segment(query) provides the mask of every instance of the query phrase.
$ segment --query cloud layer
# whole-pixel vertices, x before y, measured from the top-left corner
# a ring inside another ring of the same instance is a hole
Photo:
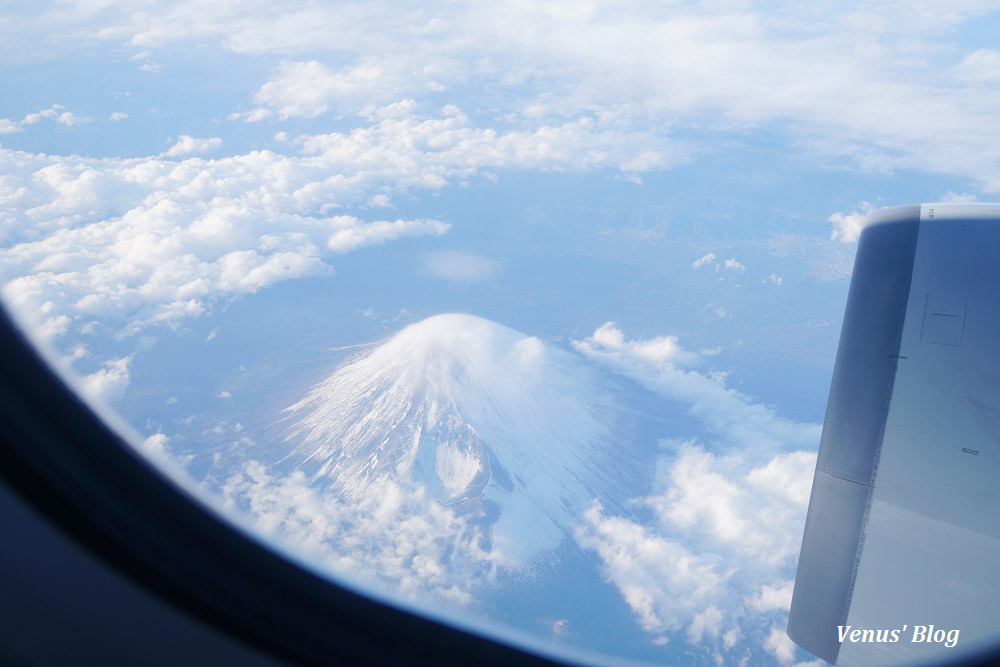
[[[747,648],[787,664],[795,658],[784,632],[795,566],[805,518],[820,431],[819,425],[795,423],[724,385],[724,377],[683,368],[697,362],[670,337],[631,341],[610,322],[574,347],[593,361],[633,378],[665,398],[683,403],[705,428],[704,441],[665,441],[651,493],[633,501],[652,515],[649,521],[619,516],[596,503],[586,513],[576,536],[581,545],[599,554],[606,578],[619,589],[642,627],[662,644],[681,634],[690,644],[704,646],[719,664],[745,656]]]
[[[450,225],[436,220],[363,220],[355,216],[330,214],[364,194],[343,181],[368,177],[365,173],[331,174],[326,164],[262,152],[212,160],[167,158],[218,147],[218,140],[201,140],[185,136],[161,158],[109,159],[40,156],[0,149],[0,204],[4,209],[1,231],[6,247],[1,250],[5,299],[50,338],[73,330],[77,333],[95,324],[128,336],[151,326],[176,326],[187,318],[205,313],[217,299],[253,292],[283,279],[332,274],[331,255],[413,236],[445,234]]]
[[[246,120],[305,118],[344,114],[405,99],[425,100],[444,93],[454,103],[473,89],[485,116],[502,117],[520,132],[573,126],[587,116],[599,119],[588,137],[597,153],[646,136],[653,139],[648,160],[661,167],[676,163],[675,154],[662,154],[656,145],[693,131],[704,146],[760,128],[778,129],[796,151],[877,171],[908,169],[963,176],[992,192],[1000,191],[1000,160],[983,149],[1000,130],[1000,81],[994,71],[1000,52],[991,48],[963,48],[953,40],[964,26],[996,10],[987,0],[924,0],[917,5],[889,0],[859,7],[811,3],[775,12],[770,2],[651,4],[641,1],[489,5],[454,3],[430,8],[415,2],[320,5],[303,1],[268,9],[251,0],[233,0],[208,7],[192,2],[148,2],[141,10],[79,3],[66,9],[43,11],[18,26],[25,32],[9,35],[8,60],[39,25],[59,36],[59,49],[85,43],[123,44],[141,57],[197,42],[241,54],[279,58],[270,77],[246,98],[253,108],[235,115]]]
[[[227,479],[222,490],[228,503],[252,515],[256,529],[279,538],[347,580],[367,582],[404,597],[443,600],[459,604],[471,604],[474,591],[492,579],[500,554],[483,547],[486,537],[477,527],[477,516],[458,512],[427,497],[422,489],[387,479],[376,480],[369,493],[354,499],[345,499],[333,492],[316,489],[300,470],[286,476],[277,475],[261,462],[249,461]]]

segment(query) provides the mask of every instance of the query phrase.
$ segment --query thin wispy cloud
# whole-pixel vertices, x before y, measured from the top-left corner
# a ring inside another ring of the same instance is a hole
[[[494,259],[474,253],[455,250],[442,250],[425,254],[421,261],[423,271],[430,275],[443,279],[465,283],[484,281],[495,277],[502,269],[502,263]]]

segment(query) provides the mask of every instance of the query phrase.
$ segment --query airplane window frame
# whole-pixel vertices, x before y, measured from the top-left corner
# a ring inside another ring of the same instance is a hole
[[[77,544],[144,589],[203,624],[274,657],[302,665],[351,664],[487,664],[554,665],[570,663],[405,610],[349,590],[286,559],[212,513],[138,453],[57,375],[0,305],[0,481]]]

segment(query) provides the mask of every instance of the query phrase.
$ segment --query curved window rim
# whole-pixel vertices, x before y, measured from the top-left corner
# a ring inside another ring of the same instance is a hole
[[[352,663],[415,664],[510,664],[549,665],[603,662],[608,658],[561,647],[556,651],[506,628],[463,628],[376,599],[340,585],[258,541],[215,513],[139,454],[59,376],[0,303],[0,480],[71,540],[156,597],[239,642],[296,664],[317,665]]]

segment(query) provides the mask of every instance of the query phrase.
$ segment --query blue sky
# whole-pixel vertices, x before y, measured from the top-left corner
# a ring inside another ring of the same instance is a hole
[[[115,405],[154,450],[197,462],[197,435],[233,423],[268,400],[285,408],[352,351],[438,313],[468,312],[537,338],[644,387],[703,424],[701,435],[669,450],[644,497],[661,517],[629,538],[669,541],[775,575],[754,592],[717,572],[721,592],[705,598],[718,616],[667,606],[684,582],[629,607],[650,637],[679,636],[708,652],[733,648],[727,622],[774,662],[802,660],[778,634],[794,553],[777,565],[742,547],[761,527],[724,509],[764,497],[754,480],[810,471],[807,453],[816,450],[860,220],[871,208],[922,201],[991,201],[1000,189],[1000,56],[994,3],[970,0],[810,4],[750,1],[449,4],[431,8],[408,2],[103,2],[82,0],[6,7],[0,13],[0,267],[4,297],[40,343],[80,376],[81,392]],[[628,532],[625,518],[594,510],[578,541],[596,557]],[[717,480],[715,503],[699,504],[683,479]],[[609,557],[602,561],[604,580],[626,592],[630,575]],[[782,537],[801,531],[802,500],[792,500],[780,531]],[[750,609],[769,616],[760,626],[740,624]],[[736,614],[720,600],[755,599]],[[261,378],[282,397],[266,399]]]

